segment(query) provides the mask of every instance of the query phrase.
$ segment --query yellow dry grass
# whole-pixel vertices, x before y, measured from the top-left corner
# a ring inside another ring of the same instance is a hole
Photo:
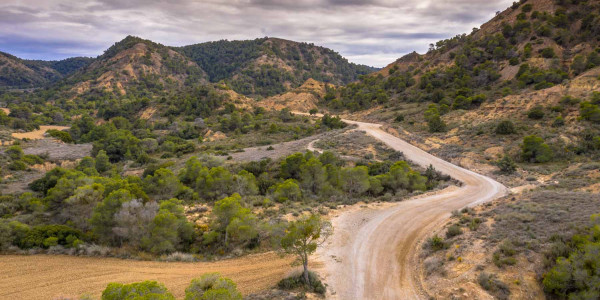
[[[40,126],[40,129],[34,131],[22,133],[11,133],[14,138],[22,139],[26,138],[31,139],[43,139],[44,135],[47,131],[52,129],[61,130],[69,129],[71,127],[64,126],[47,125],[43,126]]]
[[[6,108],[0,108],[0,110],[2,110],[6,115],[10,114],[10,109]]]
[[[42,255],[25,256],[13,255],[0,255],[0,299],[55,299],[61,297],[78,297],[84,294],[88,294],[98,299],[109,282],[131,283],[146,280],[156,280],[163,283],[178,299],[183,298],[185,289],[189,284],[191,280],[209,272],[218,272],[236,282],[241,292],[245,295],[263,290],[275,285],[290,269],[291,258],[282,258],[275,253],[270,252],[215,262],[198,262],[194,263],[174,262],[139,261],[108,258]]]

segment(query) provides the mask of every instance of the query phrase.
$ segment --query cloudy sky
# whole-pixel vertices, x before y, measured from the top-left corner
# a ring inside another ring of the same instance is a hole
[[[173,0],[169,1],[153,0],[2,0],[0,4],[0,50],[26,59],[59,59],[75,56],[97,56],[112,44],[128,35],[135,35],[167,45],[178,46],[223,39],[251,39],[267,36],[313,43],[331,48],[340,53],[351,61],[381,67],[412,51],[425,52],[429,43],[461,33],[468,32],[494,16],[495,12],[508,7],[513,0]]]

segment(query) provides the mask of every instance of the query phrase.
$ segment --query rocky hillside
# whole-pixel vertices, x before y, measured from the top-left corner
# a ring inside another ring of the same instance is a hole
[[[356,84],[351,84],[341,92],[339,98],[328,104],[332,108],[364,109],[391,101],[436,102],[441,110],[461,109],[472,109],[487,101],[495,101],[509,94],[519,93],[524,90],[543,90],[570,80],[588,70],[600,65],[599,40],[600,32],[599,1],[590,1],[577,3],[548,0],[530,0],[516,3],[470,34],[463,34],[430,45],[430,50],[424,55],[413,53],[399,59],[377,73]]]
[[[179,53],[166,46],[136,37],[129,36],[108,49],[92,63],[88,66],[78,71],[67,79],[63,85],[75,95],[97,92],[109,92],[117,95],[125,95],[131,93],[138,95],[145,94],[159,94],[165,89],[176,88],[204,81],[206,75],[198,65]]]
[[[359,75],[368,74],[376,69],[351,63],[337,53],[330,49],[305,43],[301,43],[275,38],[262,38],[257,40],[239,41],[230,41],[224,40],[181,47],[177,50],[195,60],[208,74],[211,81],[215,82],[223,80],[237,92],[248,95],[272,96],[300,86],[309,78],[338,85],[345,84],[357,80]]]

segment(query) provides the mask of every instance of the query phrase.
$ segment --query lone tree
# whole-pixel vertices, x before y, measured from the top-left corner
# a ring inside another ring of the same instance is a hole
[[[331,223],[321,220],[319,216],[313,214],[313,215],[291,222],[288,226],[283,237],[280,242],[283,250],[287,253],[293,254],[298,257],[298,261],[302,263],[303,267],[303,276],[306,284],[310,285],[310,282],[308,270],[308,256],[316,251],[317,247],[325,242],[328,237],[332,234],[333,230]]]

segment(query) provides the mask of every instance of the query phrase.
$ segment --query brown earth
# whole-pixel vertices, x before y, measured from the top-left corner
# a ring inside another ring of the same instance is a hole
[[[289,92],[267,98],[257,103],[258,105],[268,109],[279,110],[284,108],[288,108],[294,111],[307,112],[311,109],[316,108],[319,101],[326,94],[326,83],[320,82],[310,78],[301,86]]]
[[[44,126],[40,126],[40,129],[29,132],[21,133],[11,133],[14,138],[22,139],[26,138],[31,139],[42,139],[44,138],[44,134],[49,130],[53,129],[58,130],[63,130],[71,128],[66,126],[45,125]]]
[[[185,289],[189,284],[191,280],[209,272],[218,272],[236,282],[241,292],[245,295],[257,292],[273,286],[290,270],[291,258],[283,258],[271,252],[215,262],[197,262],[193,263],[173,262],[139,261],[110,258],[40,255],[30,256],[0,255],[0,299],[55,299],[61,297],[78,297],[86,293],[98,299],[109,282],[129,283],[146,280],[156,280],[163,283],[178,298],[183,298]]]

